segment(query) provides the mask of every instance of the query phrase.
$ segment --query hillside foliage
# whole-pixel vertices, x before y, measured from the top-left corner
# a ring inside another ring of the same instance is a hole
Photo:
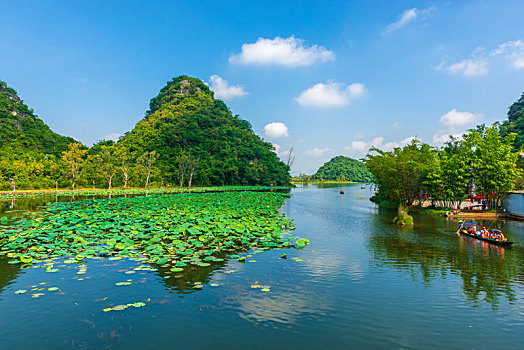
[[[134,129],[127,133],[117,142],[101,140],[89,148],[78,143],[72,138],[56,134],[19,98],[15,90],[0,81],[0,190],[10,189],[11,179],[15,180],[17,189],[93,187],[102,188],[124,186],[141,187],[175,185],[183,186],[220,185],[283,185],[289,183],[289,167],[278,159],[271,144],[264,141],[254,133],[249,122],[233,115],[224,102],[214,98],[214,94],[201,80],[184,76],[171,80],[150,103],[150,107],[144,119],[138,122]]]
[[[346,156],[339,155],[333,158],[320,167],[316,173],[310,178],[313,180],[336,181],[368,182],[372,181],[372,176],[364,163]]]
[[[182,166],[180,161],[196,160],[198,164],[192,175],[187,173],[187,179],[198,185],[246,184],[253,185],[285,184],[289,182],[289,167],[278,159],[271,144],[264,141],[253,132],[249,122],[233,115],[223,101],[215,99],[212,91],[200,79],[181,76],[170,81],[150,103],[150,108],[144,119],[137,123],[134,129],[128,133],[118,142],[117,146],[126,148],[131,154],[141,154],[146,151],[155,151],[158,156],[156,167],[167,182],[179,182],[185,174],[186,165]]]

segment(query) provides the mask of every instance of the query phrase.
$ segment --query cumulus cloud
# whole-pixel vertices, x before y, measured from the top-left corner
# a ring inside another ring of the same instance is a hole
[[[284,123],[278,122],[274,122],[267,124],[264,128],[264,130],[265,136],[271,139],[278,138],[282,138],[289,137],[288,129],[286,125]]]
[[[413,8],[405,10],[401,15],[397,21],[390,24],[386,26],[384,30],[384,34],[390,34],[395,31],[404,27],[418,18],[422,17],[428,14],[434,10],[434,6],[426,9],[421,9]]]
[[[456,133],[444,132],[439,130],[433,137],[433,143],[437,145],[441,145],[450,140],[450,136],[454,138],[461,138],[462,134],[463,133]]]
[[[319,83],[305,90],[297,97],[295,99],[301,106],[326,107],[342,107],[347,105],[351,98],[359,97],[365,94],[366,90],[365,86],[360,83],[351,84],[347,86],[343,83],[338,83],[333,81],[329,81],[325,84],[323,83]]]
[[[510,63],[513,68],[518,69],[524,69],[524,42],[520,40],[515,41],[509,41],[502,44],[496,49],[492,51],[491,55],[494,56],[501,55],[507,59]]]
[[[467,59],[456,63],[451,64],[446,68],[449,73],[454,74],[462,74],[467,77],[478,76],[484,75],[488,73],[488,62],[484,59],[477,59],[479,60],[471,59]]]
[[[458,126],[462,126],[474,123],[476,117],[473,113],[467,112],[460,112],[453,108],[452,110],[440,117],[440,123],[444,125],[453,127]]]
[[[118,133],[111,133],[104,136],[105,141],[106,140],[111,140],[116,142],[124,134]]]
[[[353,141],[350,146],[344,147],[347,152],[358,154],[361,155],[367,152],[371,147],[375,147],[386,151],[390,151],[398,147],[402,147],[408,144],[417,137],[408,137],[399,141],[393,141],[384,143],[384,137],[377,137],[369,141],[363,141],[361,140]]]
[[[440,145],[448,141],[450,135],[454,137],[460,137],[466,128],[472,127],[478,123],[482,115],[468,112],[460,112],[453,108],[453,109],[440,117],[439,123],[441,127],[435,134],[433,137],[433,143],[439,145]]]
[[[334,52],[322,46],[316,45],[308,47],[304,46],[304,41],[293,36],[288,38],[276,37],[273,39],[260,38],[254,43],[246,43],[242,45],[241,52],[230,57],[228,62],[248,65],[252,64],[257,65],[279,65],[291,67],[306,66],[319,62],[327,62],[336,60]]]
[[[488,74],[491,66],[503,63],[509,64],[510,67],[517,70],[524,69],[524,42],[520,40],[508,41],[501,44],[496,48],[490,51],[487,50],[482,47],[477,48],[470,56],[471,57],[450,63],[445,60],[443,60],[435,69],[445,71],[451,74],[460,74],[469,77],[481,76]]]
[[[229,85],[228,81],[224,80],[220,76],[216,75],[211,75],[209,82],[209,86],[211,90],[215,92],[215,97],[220,99],[229,100],[237,97],[241,97],[249,94],[242,85]]]
[[[321,157],[327,154],[334,152],[334,150],[328,147],[324,148],[315,148],[307,150],[304,153],[309,156],[316,157]]]

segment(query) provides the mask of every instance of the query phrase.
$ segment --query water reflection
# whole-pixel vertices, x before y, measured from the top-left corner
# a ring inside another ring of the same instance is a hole
[[[313,314],[320,315],[320,311],[328,307],[320,304],[319,299],[300,291],[287,291],[273,295],[269,294],[251,293],[241,294],[236,301],[240,317],[246,320],[257,323],[270,321],[285,324],[294,324],[304,314]]]
[[[170,270],[171,266],[169,268],[159,267],[158,271],[158,275],[163,278],[163,283],[167,288],[182,294],[190,294],[200,290],[199,288],[195,288],[195,285],[208,285],[213,278],[215,273],[224,269],[228,261],[225,258],[224,261],[216,262],[210,262],[210,266],[205,266],[189,265],[184,267],[183,271],[177,272],[173,272]]]
[[[523,287],[522,278],[523,255],[521,249],[511,249],[495,246],[488,243],[467,237],[459,236],[454,232],[455,223],[451,222],[446,223],[442,218],[434,218],[420,215],[416,217],[417,224],[412,228],[399,228],[392,225],[385,229],[385,218],[376,216],[375,224],[369,236],[368,246],[376,266],[388,266],[405,273],[409,273],[415,279],[421,278],[424,283],[428,284],[437,279],[445,279],[452,275],[460,278],[462,290],[466,298],[473,306],[477,306],[483,301],[489,303],[495,310],[504,298],[512,305],[517,299],[516,289]]]
[[[18,264],[9,264],[7,258],[0,258],[0,297],[6,287],[14,283],[16,279],[21,273],[21,271]]]

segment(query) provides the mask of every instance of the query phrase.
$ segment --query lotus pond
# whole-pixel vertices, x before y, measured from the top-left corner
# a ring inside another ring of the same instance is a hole
[[[0,261],[0,333],[3,348],[146,349],[171,348],[229,348],[236,347],[288,349],[305,348],[491,348],[518,349],[524,340],[521,330],[524,324],[524,223],[494,221],[516,245],[506,249],[456,235],[456,222],[415,213],[415,227],[403,228],[390,224],[396,213],[379,209],[369,201],[370,192],[359,184],[300,186],[286,193],[245,191],[235,192],[192,193],[104,198],[22,198],[0,203],[3,257]],[[343,185],[345,195],[338,194]]]

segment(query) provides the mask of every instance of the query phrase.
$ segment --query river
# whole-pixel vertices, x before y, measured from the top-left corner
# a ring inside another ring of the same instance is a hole
[[[512,221],[492,223],[493,227],[501,228],[509,240],[515,241],[514,247],[505,249],[456,234],[456,222],[433,216],[414,214],[414,227],[399,227],[391,224],[395,212],[377,208],[369,199],[371,192],[358,184],[302,186],[293,190],[281,211],[296,222],[295,234],[312,242],[304,249],[272,250],[256,254],[244,264],[230,258],[188,274],[170,275],[165,271],[134,270],[141,262],[126,260],[92,260],[83,265],[61,264],[59,273],[50,273],[41,268],[21,268],[0,258],[0,348],[11,349],[48,348],[102,349],[227,348],[292,349],[379,348],[434,348],[519,349],[524,341],[524,223]],[[14,203],[0,203],[0,217],[25,215],[46,202],[43,198],[18,200]],[[109,303],[145,302],[146,306],[111,312],[103,312]],[[270,287],[269,293],[250,286],[257,282]],[[30,289],[42,289],[43,295],[32,299]],[[115,281],[133,281],[129,286],[115,286]],[[29,290],[24,294],[14,294],[19,289]],[[198,281],[204,287],[193,288]],[[338,194],[343,187],[345,195]],[[287,259],[280,258],[285,252]]]

